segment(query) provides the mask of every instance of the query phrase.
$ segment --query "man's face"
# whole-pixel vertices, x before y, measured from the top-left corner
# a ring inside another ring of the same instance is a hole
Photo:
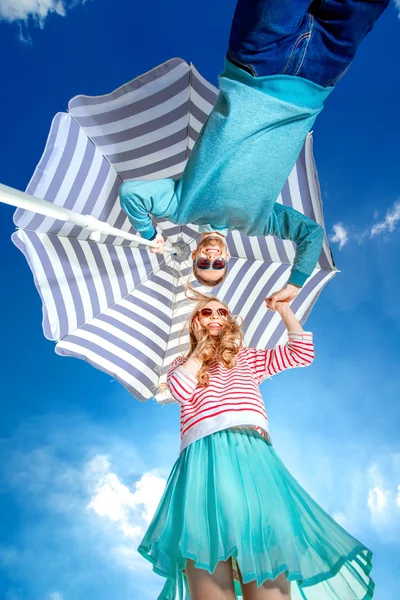
[[[203,234],[197,248],[192,254],[192,259],[196,260],[201,257],[206,258],[212,263],[217,258],[223,258],[227,262],[229,261],[230,257],[224,236],[216,233],[206,233],[208,234]],[[198,271],[201,276],[201,278],[210,283],[221,279],[222,275],[226,272],[226,268],[222,270],[209,269]]]

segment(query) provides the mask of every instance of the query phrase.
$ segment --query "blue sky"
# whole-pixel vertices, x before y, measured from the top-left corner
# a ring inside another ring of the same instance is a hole
[[[262,385],[275,446],[290,470],[325,509],[373,551],[377,600],[397,600],[397,574],[400,561],[400,511],[399,366],[400,290],[398,259],[400,255],[400,193],[398,100],[400,87],[395,57],[400,55],[400,24],[398,7],[393,3],[361,48],[352,68],[334,91],[314,128],[314,148],[323,196],[326,225],[340,274],[325,288],[307,324],[315,334],[317,359],[311,368],[283,374]],[[41,331],[41,304],[25,260],[10,242],[13,209],[0,205],[1,356],[0,457],[0,598],[11,600],[155,599],[163,582],[135,552],[179,449],[178,407],[138,403],[118,384],[81,361],[56,356]],[[101,95],[171,57],[178,56],[193,62],[201,73],[214,84],[222,66],[234,1],[188,3],[181,0],[147,3],[111,2],[96,0],[66,4],[52,0],[3,0],[0,4],[0,52],[2,56],[0,110],[2,116],[0,182],[24,190],[42,153],[53,114],[64,109],[75,94]]]

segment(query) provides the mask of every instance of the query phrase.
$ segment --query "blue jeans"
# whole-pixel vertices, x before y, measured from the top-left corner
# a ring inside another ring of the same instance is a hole
[[[314,0],[310,5],[310,0],[238,0],[232,23],[227,58],[236,65],[248,71],[254,76],[285,74],[303,77],[325,87],[335,84],[348,69],[362,40],[388,5],[390,0]]]

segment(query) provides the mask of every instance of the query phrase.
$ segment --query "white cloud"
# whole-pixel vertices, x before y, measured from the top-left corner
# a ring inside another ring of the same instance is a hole
[[[10,580],[21,582],[24,589],[13,588],[8,591],[7,600],[14,600],[33,597],[45,600],[65,600],[74,597],[77,583],[84,590],[89,589],[106,594],[111,590],[110,596],[140,598],[144,600],[155,600],[165,581],[153,572],[151,563],[139,555],[137,549],[162,494],[174,454],[173,449],[153,438],[149,442],[150,451],[139,450],[130,440],[136,436],[131,423],[124,432],[125,422],[114,424],[114,434],[111,428],[92,423],[82,416],[69,414],[51,415],[21,422],[21,428],[6,440],[0,439],[0,461],[3,467],[0,477],[0,487],[11,494],[19,512],[26,517],[23,528],[16,528],[13,544],[0,546],[0,569],[10,575]],[[65,568],[66,559],[74,573],[73,578]]]
[[[307,438],[307,453],[301,451],[303,440],[283,427],[278,430],[275,423],[274,430],[274,440],[279,442],[277,452],[291,473],[310,495],[346,530],[367,545],[371,533],[382,542],[399,543],[400,535],[400,454],[398,445],[385,448],[381,447],[377,453],[371,452],[371,447],[357,441],[341,442],[332,454],[331,441],[317,434],[310,434]]]
[[[395,453],[389,455],[377,458],[370,466],[367,473],[369,489],[368,490],[367,504],[370,514],[371,524],[375,529],[386,535],[395,532],[398,536],[400,529],[399,493],[400,487],[394,483],[400,479],[399,460],[399,454]]]
[[[348,232],[341,223],[339,223],[334,225],[333,224],[333,228],[334,234],[329,235],[329,239],[331,242],[339,244],[339,249],[341,250],[348,240]]]
[[[399,12],[398,16],[400,20],[400,0],[395,0],[395,5]]]
[[[384,220],[376,223],[372,226],[370,233],[371,238],[377,235],[385,233],[392,233],[397,227],[400,223],[400,199],[393,204],[393,205],[387,212]]]
[[[144,473],[135,485],[135,491],[130,491],[128,487],[122,483],[116,474],[111,471],[111,466],[106,456],[97,456],[89,464],[87,469],[91,476],[96,473],[98,478],[93,495],[87,507],[101,517],[105,517],[114,522],[124,535],[140,542],[140,537],[144,535],[145,529],[150,522],[165,488],[166,480],[151,472]]]
[[[26,22],[30,19],[43,28],[46,18],[51,14],[56,14],[60,16],[65,16],[68,9],[80,3],[84,4],[86,0],[72,0],[68,1],[64,0],[0,0],[0,20],[4,20],[10,22]]]

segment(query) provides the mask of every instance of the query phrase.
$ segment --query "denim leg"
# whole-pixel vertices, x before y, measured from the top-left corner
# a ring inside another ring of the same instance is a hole
[[[315,0],[310,4],[308,0],[238,0],[233,20],[227,56],[231,61],[246,69],[255,76],[282,74],[301,76],[325,87],[333,84],[341,78],[351,64],[360,43],[389,4],[389,0]]]
[[[375,23],[389,4],[389,0],[313,0],[309,10],[313,17],[313,25],[307,51],[300,67],[294,74],[313,81],[325,87],[336,83],[346,72],[353,60],[360,44],[363,39],[372,29]]]
[[[255,76],[279,74],[283,73],[291,59],[294,66],[296,56],[301,58],[302,52],[306,46],[307,39],[310,35],[310,17],[307,12],[311,0],[238,0],[232,22],[227,57],[233,62],[246,69]]]

